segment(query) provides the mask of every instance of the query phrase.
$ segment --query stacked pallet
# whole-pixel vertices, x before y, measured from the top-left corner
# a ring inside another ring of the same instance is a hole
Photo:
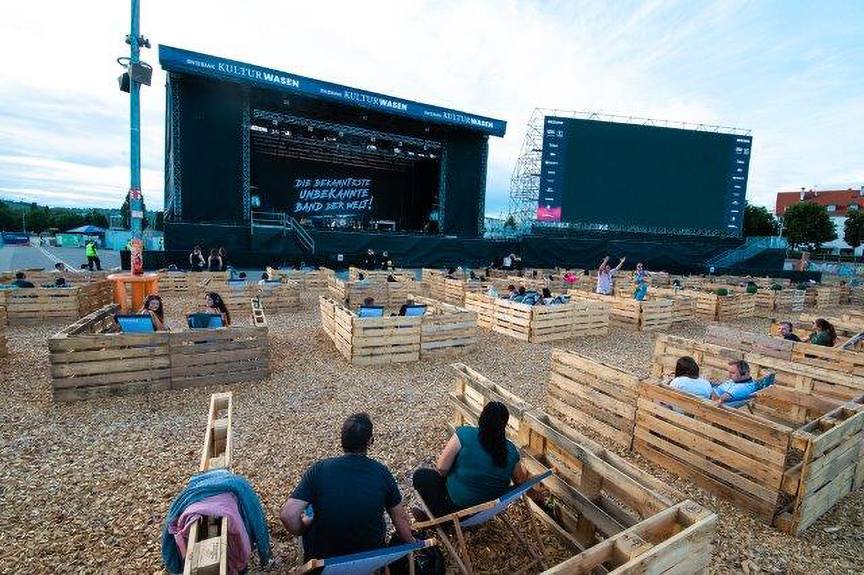
[[[607,303],[610,308],[610,324],[618,326],[643,331],[658,331],[668,329],[672,323],[672,313],[673,301],[666,299],[640,301],[633,299],[571,290],[570,295],[575,298],[592,300]]]
[[[159,270],[159,291],[163,294],[184,294],[189,292],[193,282],[190,274],[182,271],[175,271]]]
[[[486,293],[490,287],[489,283],[476,280],[443,279],[444,287],[444,301],[453,305],[464,306],[466,295],[470,293]],[[442,281],[440,278],[432,281]]]
[[[112,282],[105,280],[100,280],[95,282],[67,288],[19,288],[0,291],[0,303],[6,310],[6,315],[9,325],[27,325],[31,324],[74,321],[110,303],[113,297]]]
[[[8,356],[7,333],[6,325],[8,323],[6,315],[6,310],[4,306],[0,306],[0,358],[4,358]],[[5,370],[3,374],[5,377]]]
[[[425,315],[416,317],[390,316],[374,318],[361,318],[336,300],[322,296],[318,299],[323,330],[334,343],[346,360],[355,365],[371,365],[419,361],[423,357],[446,354],[461,353],[471,349],[476,342],[477,330],[476,313],[434,300],[410,294],[409,298],[428,307]]]
[[[377,283],[386,282],[391,274],[397,282],[407,281],[416,281],[416,273],[412,270],[398,268],[391,270],[367,270],[355,267],[349,267],[349,281],[358,281],[361,273],[363,274],[366,281]]]
[[[212,282],[208,283],[209,291],[215,291],[220,294],[230,312],[235,313],[246,312],[249,308],[249,302],[253,299],[259,300],[267,313],[292,313],[300,310],[300,286],[294,281],[287,280],[279,283],[267,283],[262,285],[255,282],[229,283],[221,285]]]
[[[112,303],[62,330],[48,339],[54,401],[64,401],[192,387],[261,380],[269,376],[270,353],[266,327],[231,327],[174,332],[126,333],[107,332],[114,327],[113,316],[119,307]]]
[[[227,563],[228,531],[229,518],[225,517],[219,518],[206,517],[193,523],[189,531],[188,545],[184,565],[184,575],[226,575],[228,571]],[[233,396],[232,392],[212,394],[199,467],[200,473],[216,469],[230,469],[232,464]]]
[[[796,385],[800,379],[814,378],[815,368],[677,338],[658,336],[653,374],[667,382],[679,357],[689,354],[700,364],[702,378],[724,379],[726,364],[733,359],[746,359],[758,376],[770,371],[777,374],[777,384],[761,391],[750,403],[751,409],[730,409],[673,389],[657,378],[640,380],[633,391],[634,376],[582,356],[556,351],[552,362],[568,361],[554,368],[547,388],[557,411],[580,426],[600,433],[626,446],[628,429],[632,429],[632,449],[659,466],[691,480],[712,493],[727,498],[790,534],[798,534],[864,480],[864,395],[851,400],[820,396],[814,385]],[[635,408],[627,401],[635,397]]]
[[[800,312],[804,309],[805,297],[805,292],[800,290],[792,289],[775,290],[765,289],[761,289],[756,293],[755,314],[756,317],[773,318],[780,312],[796,311]]]
[[[323,267],[313,270],[284,270],[267,267],[268,276],[271,280],[282,279],[287,279],[298,283],[304,292],[318,294],[328,292],[330,280],[335,279],[335,272],[329,268]]]
[[[672,300],[672,305],[670,315],[671,322],[672,324],[690,321],[694,319],[694,299],[692,292],[680,289],[659,287],[649,289],[647,296],[649,301],[664,300]]]
[[[756,298],[755,294],[739,293],[733,293],[723,296],[701,291],[694,292],[695,300],[694,311],[697,317],[711,321],[729,322],[744,318],[753,317],[755,314]]]
[[[540,305],[535,306],[514,302],[501,298],[495,298],[481,294],[468,294],[466,298],[466,308],[477,313],[479,326],[514,338],[533,343],[541,343],[563,339],[596,335],[604,335],[608,333],[609,317],[609,308],[605,303],[593,301],[573,301],[569,303],[544,306]]]
[[[372,298],[377,305],[381,305],[387,302],[389,298],[388,293],[388,282],[350,281],[346,282],[335,278],[330,281],[329,288],[329,296],[338,301],[344,302],[348,305],[362,305],[367,298]]]
[[[658,480],[626,462],[556,419],[528,405],[520,399],[462,364],[456,364],[456,387],[450,398],[454,408],[454,426],[476,423],[483,405],[490,400],[502,401],[511,413],[508,431],[520,450],[523,464],[532,475],[550,469],[555,473],[542,483],[556,501],[554,509],[548,510],[528,501],[530,511],[568,546],[574,555],[562,563],[549,567],[546,573],[636,572],[654,573],[669,572],[700,572],[708,568],[717,518],[713,513],[690,501],[683,501]]]
[[[808,288],[805,302],[809,302],[812,301],[812,305],[817,308],[835,307],[840,304],[840,291],[839,287],[826,287],[822,287]]]

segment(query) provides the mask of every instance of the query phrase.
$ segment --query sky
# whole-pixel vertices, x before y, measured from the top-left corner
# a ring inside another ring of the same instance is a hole
[[[833,1],[647,0],[643,2],[476,0],[333,2],[141,0],[141,30],[154,46],[141,57],[155,66],[152,86],[142,88],[142,187],[149,210],[162,207],[163,183],[165,77],[158,65],[156,45],[162,43],[395,96],[507,120],[507,136],[490,139],[487,185],[487,215],[506,214],[510,179],[530,116],[535,108],[587,111],[747,128],[754,133],[747,198],[753,203],[773,207],[776,192],[808,187],[826,189],[864,185],[864,0]],[[129,2],[122,0],[52,1],[0,2],[0,197],[67,206],[119,207],[129,187],[128,95],[117,89],[118,56],[128,55]]]

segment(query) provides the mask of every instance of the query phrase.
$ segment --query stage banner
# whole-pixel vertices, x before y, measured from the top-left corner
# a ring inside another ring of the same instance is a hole
[[[373,208],[374,198],[372,191],[372,179],[359,177],[342,177],[338,178],[296,178],[293,185],[295,199],[292,212],[297,216],[327,216],[354,215],[371,212]]]

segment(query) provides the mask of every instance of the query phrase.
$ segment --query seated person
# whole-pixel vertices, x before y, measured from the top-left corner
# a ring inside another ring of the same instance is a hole
[[[392,273],[390,274],[388,274],[387,281],[392,283],[397,282],[396,278],[394,277]]]
[[[438,457],[436,469],[420,468],[413,474],[413,485],[433,516],[437,517],[496,499],[511,489],[511,482],[517,485],[527,479],[527,474],[519,463],[520,455],[515,445],[506,438],[505,431],[509,417],[509,411],[503,403],[493,401],[486,404],[478,420],[478,427],[464,426],[457,428]],[[429,520],[424,511],[414,508],[412,512],[416,521]]]
[[[356,281],[358,284],[363,285],[367,285],[368,283],[365,277],[364,273],[360,272]]]
[[[49,273],[58,274],[65,274],[66,272],[66,268],[65,264],[61,262],[57,262],[56,264],[55,262],[54,269]]]
[[[706,399],[711,399],[713,394],[713,389],[711,384],[708,380],[699,377],[699,367],[695,360],[691,357],[687,356],[683,356],[676,361],[675,373],[675,377],[669,382],[669,386],[694,396]]]
[[[213,313],[220,314],[222,318],[222,322],[223,326],[229,326],[231,322],[230,318],[230,314],[224,301],[218,293],[210,292],[205,295],[205,303],[208,313]]]
[[[54,287],[59,288],[64,288],[69,287],[66,282],[65,278],[63,277],[59,277],[55,279]]]
[[[456,273],[456,269],[451,267],[452,268],[449,268],[446,276],[444,277],[447,279],[457,279],[455,275]]]
[[[375,305],[375,301],[373,297],[366,297],[363,302],[362,306],[373,306]]]
[[[517,296],[519,295],[519,293],[515,286],[513,284],[509,284],[507,290],[508,288],[508,293],[507,298],[512,299]]]
[[[576,275],[571,271],[569,269],[564,272],[563,281],[567,282],[567,283],[572,285],[576,283],[578,279]]]
[[[476,275],[474,271],[469,272],[469,276],[468,281],[480,281],[478,277]]]
[[[238,276],[236,277],[241,281],[245,281],[247,278],[247,274],[244,272],[239,272]]]
[[[490,285],[486,293],[487,296],[495,298],[499,297],[499,294],[497,290],[494,285]]]
[[[549,305],[554,303],[554,299],[552,295],[551,290],[547,287],[542,288],[541,303],[544,305]]]
[[[520,285],[518,289],[518,291],[517,295],[521,296],[525,296],[526,294],[526,289],[524,285]]]
[[[800,338],[793,332],[794,328],[792,322],[784,321],[779,323],[779,328],[780,336],[785,340],[796,342],[801,342]]]
[[[410,299],[408,299],[400,308],[399,312],[398,313],[399,316],[404,316],[406,315],[406,311],[408,307],[415,305],[414,301]]]
[[[22,288],[35,288],[35,285],[31,282],[26,280],[26,275],[22,272],[18,271],[20,272],[16,272],[15,277],[16,279],[10,284],[17,287]]]
[[[151,294],[146,297],[143,303],[142,309],[138,312],[141,314],[149,314],[153,324],[154,331],[167,331],[167,328],[164,323],[164,310],[163,303],[159,295]]]
[[[268,273],[264,272],[261,276],[259,281],[259,285],[264,285],[269,281],[269,277]]]
[[[756,390],[750,372],[750,366],[745,360],[734,360],[729,363],[728,371],[729,379],[715,387],[713,393],[713,397],[719,405],[731,400],[752,395]]]
[[[820,317],[813,322],[813,332],[809,338],[809,343],[820,346],[833,347],[836,342],[836,332],[834,327],[830,322]]]
[[[385,465],[369,457],[367,453],[373,442],[373,426],[368,414],[360,413],[349,416],[342,425],[340,442],[345,455],[319,460],[306,470],[294,491],[281,509],[280,518],[287,530],[294,535],[303,537],[304,560],[320,559],[377,549],[387,545],[386,528],[383,513],[388,513],[399,537],[405,543],[414,542],[407,513],[402,504],[402,497],[393,475]],[[312,514],[305,513],[307,506],[311,506]]]

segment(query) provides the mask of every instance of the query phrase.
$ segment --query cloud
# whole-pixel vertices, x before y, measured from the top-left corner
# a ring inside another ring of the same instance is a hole
[[[507,137],[490,139],[487,185],[487,212],[506,210],[510,178],[531,112],[537,107],[583,110],[752,128],[754,141],[748,196],[758,204],[772,205],[775,192],[784,187],[860,178],[864,144],[858,133],[864,120],[860,98],[864,84],[864,53],[857,24],[864,20],[864,3],[839,1],[827,11],[816,5],[654,0],[634,4],[560,1],[478,0],[291,3],[261,0],[251,4],[215,0],[208,2],[144,2],[141,29],[156,44],[165,43],[366,89],[508,120]],[[0,189],[50,202],[119,205],[128,189],[128,96],[118,91],[116,57],[127,53],[128,3],[104,0],[81,3],[33,1],[0,4],[0,31],[8,48],[0,53]],[[149,208],[162,206],[165,74],[156,66],[152,87],[142,89],[143,186]],[[156,50],[143,51],[144,58],[156,65]]]

